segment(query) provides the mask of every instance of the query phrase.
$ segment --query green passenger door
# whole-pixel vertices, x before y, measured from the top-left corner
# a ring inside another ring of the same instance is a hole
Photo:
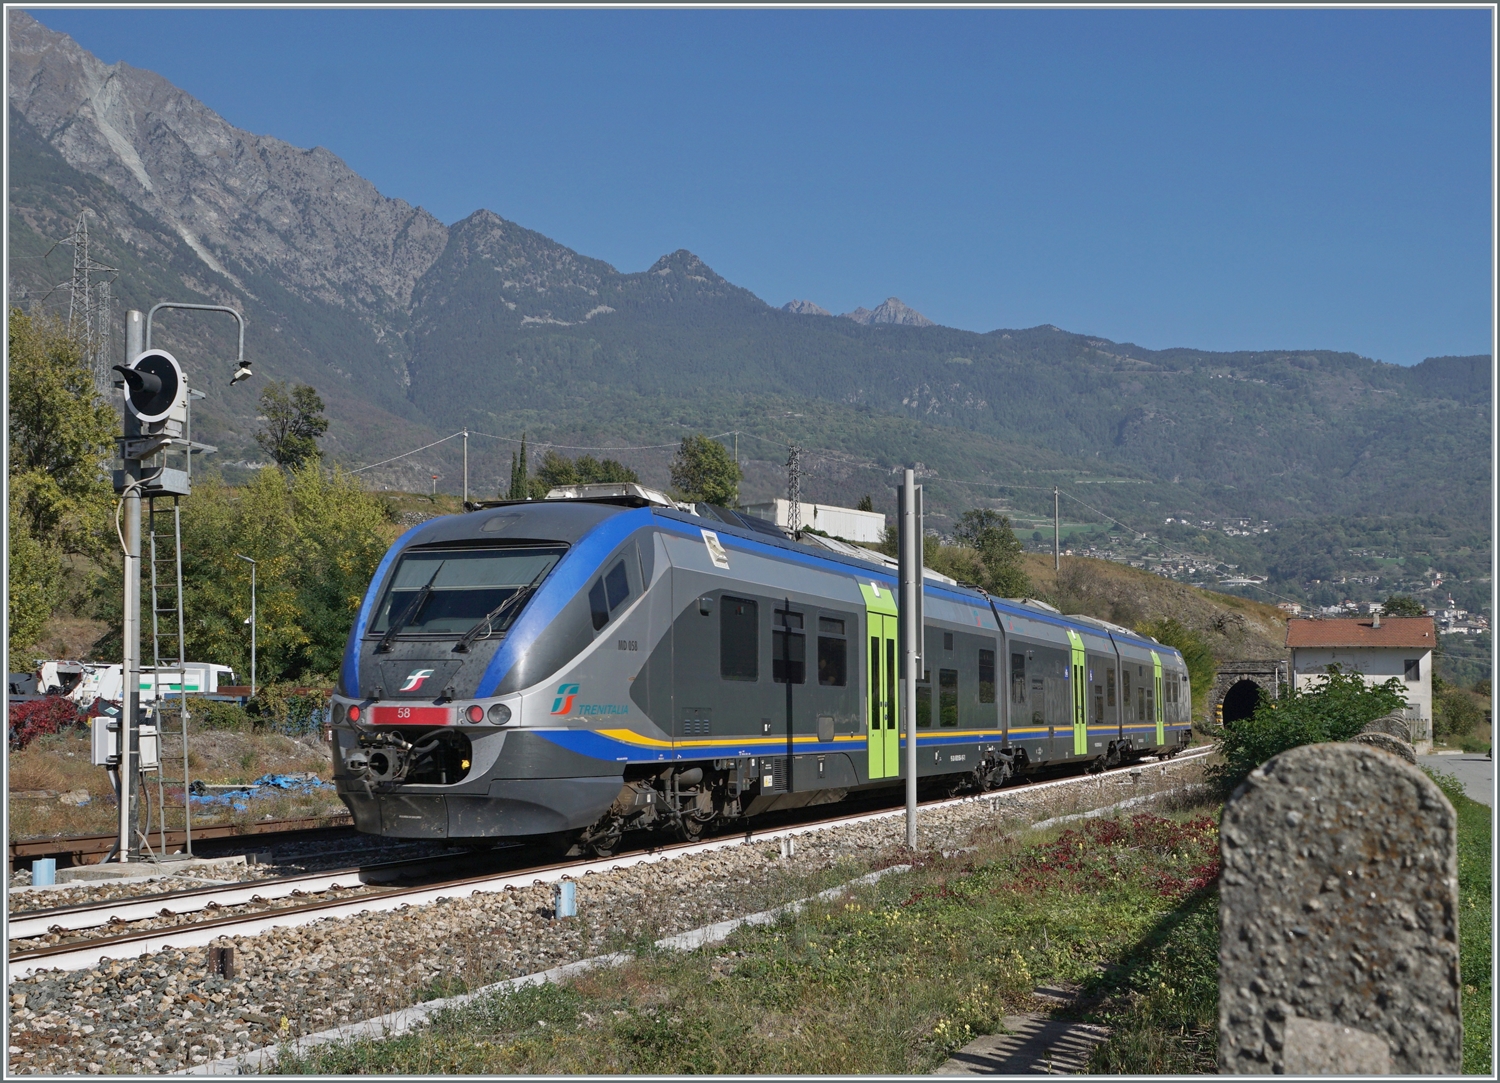
[[[1151,651],[1154,670],[1154,713],[1156,732],[1156,745],[1161,746],[1166,743],[1164,717],[1162,664],[1158,652]]]
[[[897,644],[898,626],[895,599],[889,589],[870,582],[860,582],[866,604],[868,631],[868,660],[866,669],[868,710],[868,776],[871,780],[899,776],[901,767],[898,728],[897,689]]]
[[[1073,755],[1086,755],[1088,751],[1087,719],[1086,714],[1087,677],[1085,648],[1081,636],[1070,628],[1067,632],[1070,641],[1071,653],[1070,686],[1072,697],[1073,731]]]

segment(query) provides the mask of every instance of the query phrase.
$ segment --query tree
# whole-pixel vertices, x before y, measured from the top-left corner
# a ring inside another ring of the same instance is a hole
[[[872,496],[869,494],[865,494],[860,499],[857,505],[857,510],[861,511],[872,512],[874,511]]]
[[[1008,517],[991,509],[973,509],[963,513],[956,524],[955,535],[964,546],[978,551],[983,571],[981,586],[991,593],[1001,597],[1025,597],[1031,593],[1031,584],[1022,566],[1023,546],[1015,535]]]
[[[7,640],[12,659],[20,660],[39,642],[47,621],[62,600],[66,584],[62,564],[66,555],[102,555],[110,537],[105,528],[113,502],[107,467],[119,426],[117,415],[96,393],[82,344],[56,320],[41,314],[29,316],[14,307],[8,314],[9,387],[8,412],[8,577]]]
[[[9,474],[12,512],[39,543],[70,553],[97,552],[103,537],[102,526],[113,502],[108,469],[119,427],[118,414],[97,395],[81,341],[69,335],[63,324],[44,315],[29,316],[14,307],[9,314]]]
[[[527,434],[523,433],[521,445],[518,453],[513,453],[510,484],[505,498],[515,500],[543,499],[551,486],[543,475],[533,476],[529,474],[528,465]],[[544,459],[544,470],[548,460]]]
[[[1387,597],[1382,605],[1382,614],[1387,616],[1404,617],[1420,617],[1425,615],[1425,610],[1421,603],[1409,595],[1394,594]]]
[[[972,509],[961,514],[954,528],[954,535],[959,543],[976,549],[980,548],[980,540],[987,530],[998,527],[1002,523],[1009,525],[1008,518],[991,509]]]
[[[288,470],[261,469],[247,486],[234,487],[211,475],[195,479],[194,492],[182,502],[184,595],[187,605],[187,655],[231,666],[239,673],[248,673],[250,636],[244,622],[250,614],[250,568],[236,553],[256,559],[257,666],[262,684],[284,679],[302,682],[331,678],[339,669],[347,638],[374,570],[397,532],[383,499],[363,489],[355,477],[337,469],[328,474],[314,461]],[[120,612],[116,602],[99,614],[113,625],[113,643],[118,645]],[[120,570],[112,567],[104,597],[119,598]]]
[[[1198,634],[1174,618],[1142,621],[1135,625],[1135,630],[1179,651],[1182,655],[1188,671],[1192,693],[1192,706],[1195,711],[1203,707],[1217,673],[1217,662],[1207,642]]]
[[[730,507],[738,502],[737,486],[742,477],[741,469],[723,445],[703,435],[691,435],[683,439],[678,453],[671,462],[671,481],[685,500]]]
[[[1224,762],[1209,769],[1209,776],[1226,796],[1255,769],[1279,753],[1304,744],[1345,741],[1357,735],[1368,722],[1406,706],[1402,680],[1394,677],[1380,685],[1368,685],[1359,672],[1344,672],[1338,665],[1330,665],[1321,685],[1308,691],[1295,690],[1278,701],[1263,700],[1251,718],[1225,724],[1221,747]]]
[[[259,405],[266,424],[254,434],[256,442],[283,469],[295,469],[310,461],[321,460],[322,453],[316,441],[327,431],[329,422],[323,415],[324,403],[312,387],[300,384],[292,388],[280,381],[271,381],[261,392]]]
[[[612,459],[598,460],[587,454],[581,456],[576,460],[571,460],[552,450],[548,450],[536,475],[549,488],[566,485],[635,482],[639,480],[635,471]]]

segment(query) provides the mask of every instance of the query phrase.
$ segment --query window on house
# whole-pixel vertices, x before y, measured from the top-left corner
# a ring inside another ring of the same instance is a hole
[[[1408,659],[1404,661],[1405,679],[1408,682],[1416,683],[1420,681],[1420,659]]]
[[[721,627],[721,677],[726,680],[758,681],[758,605],[756,601],[724,595],[720,601]]]

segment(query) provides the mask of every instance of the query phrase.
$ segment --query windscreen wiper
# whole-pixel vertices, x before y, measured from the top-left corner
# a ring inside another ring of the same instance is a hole
[[[469,651],[472,644],[483,629],[486,637],[494,631],[494,621],[509,611],[535,591],[546,569],[542,570],[531,582],[508,597],[464,634],[454,646],[453,651],[465,653]]]
[[[385,653],[391,649],[396,635],[409,623],[417,617],[431,595],[436,578],[446,561],[441,561],[432,576],[400,618],[393,623],[376,646],[374,653]]]

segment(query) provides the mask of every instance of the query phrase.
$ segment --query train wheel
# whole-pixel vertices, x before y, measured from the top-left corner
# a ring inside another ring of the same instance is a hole
[[[690,815],[679,818],[675,826],[675,832],[681,841],[693,842],[701,838],[705,824]]]

